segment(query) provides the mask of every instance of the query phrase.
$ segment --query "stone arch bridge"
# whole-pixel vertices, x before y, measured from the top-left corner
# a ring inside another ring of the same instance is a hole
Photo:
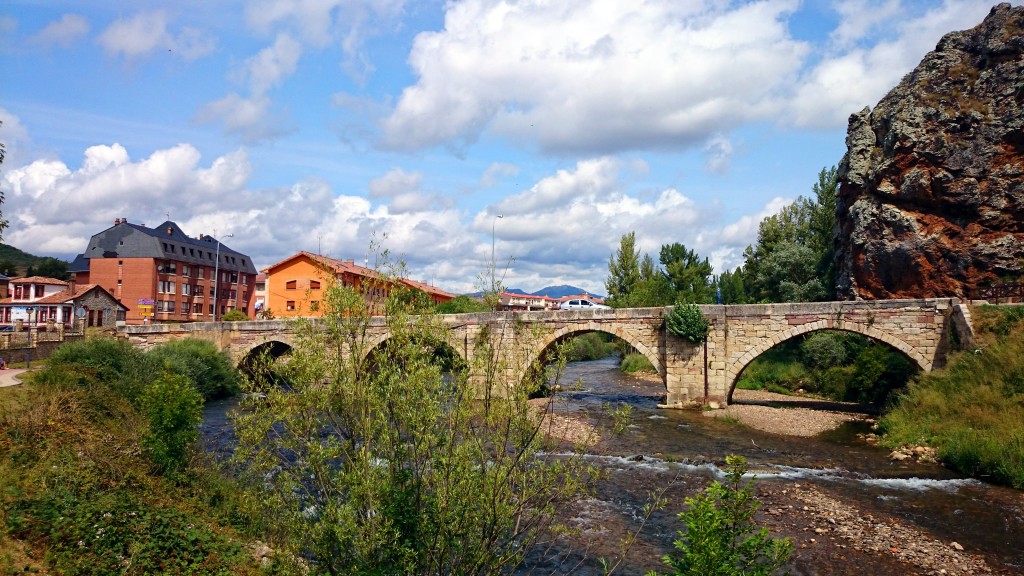
[[[925,372],[943,366],[953,342],[973,343],[973,331],[968,307],[955,299],[917,299],[909,300],[859,301],[749,305],[705,305],[700,307],[711,324],[705,365],[704,348],[672,335],[665,329],[664,317],[672,308],[648,308],[578,311],[507,312],[447,315],[438,317],[448,326],[448,344],[471,365],[484,348],[496,351],[506,385],[515,386],[528,368],[545,359],[557,343],[588,332],[605,332],[623,339],[656,366],[665,386],[667,407],[680,407],[694,403],[729,403],[739,374],[756,357],[781,342],[812,331],[834,329],[858,333],[887,344],[903,353]],[[288,321],[269,321],[136,325],[122,327],[118,332],[140,348],[147,348],[178,338],[195,337],[211,341],[239,364],[259,350],[286,351],[295,341],[294,325]],[[389,336],[385,318],[371,318],[367,334],[370,347],[384,343]]]

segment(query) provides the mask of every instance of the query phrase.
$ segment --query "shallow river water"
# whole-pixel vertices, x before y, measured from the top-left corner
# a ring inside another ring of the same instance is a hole
[[[532,557],[520,574],[603,574],[600,558],[615,562],[624,536],[638,527],[641,511],[653,490],[663,490],[669,505],[653,515],[615,573],[636,574],[652,569],[666,571],[660,557],[670,552],[680,526],[675,515],[685,507],[682,501],[710,483],[727,454],[743,455],[756,478],[757,493],[764,506],[757,519],[777,534],[792,538],[796,550],[787,568],[794,574],[940,574],[934,564],[928,569],[899,560],[904,543],[892,542],[885,551],[858,550],[858,542],[816,533],[812,527],[823,521],[797,497],[810,489],[842,503],[873,525],[899,525],[915,530],[945,546],[957,542],[966,553],[980,556],[996,574],[1024,574],[1024,494],[965,478],[936,465],[891,461],[886,450],[858,442],[851,430],[810,438],[775,435],[702,416],[698,411],[657,409],[663,390],[660,384],[620,374],[615,357],[604,360],[568,364],[561,381],[566,390],[554,410],[609,429],[613,420],[605,405],[628,404],[632,409],[631,423],[622,435],[606,430],[587,458],[607,472],[592,498],[565,512],[583,532],[576,543],[545,557]],[[230,442],[230,423],[225,414],[232,402],[209,404],[203,426],[203,440],[212,451],[223,450]],[[957,565],[941,566],[949,574],[970,573]]]

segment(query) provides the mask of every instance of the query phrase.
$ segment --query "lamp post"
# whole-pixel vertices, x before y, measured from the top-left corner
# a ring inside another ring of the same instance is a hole
[[[221,244],[220,239],[217,237],[217,243],[215,261],[214,292],[213,317],[213,321],[217,322],[217,309],[219,302],[219,252]],[[233,237],[233,234],[226,234],[225,237]]]
[[[503,215],[499,214],[493,219],[492,224],[492,268],[496,268],[495,253],[495,227],[497,219],[502,219]]]

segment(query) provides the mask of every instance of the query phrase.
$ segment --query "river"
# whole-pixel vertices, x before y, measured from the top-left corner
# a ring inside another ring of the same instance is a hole
[[[545,558],[533,557],[520,574],[602,574],[600,558],[615,562],[624,536],[638,527],[643,507],[653,491],[663,490],[669,505],[653,514],[615,573],[634,574],[666,569],[660,558],[670,551],[680,526],[675,514],[684,509],[683,500],[708,484],[728,453],[743,455],[756,477],[756,491],[763,504],[757,521],[794,541],[795,551],[787,568],[794,574],[942,574],[963,574],[975,571],[935,553],[948,547],[961,546],[964,553],[982,559],[995,573],[1024,574],[1024,494],[965,478],[936,465],[891,461],[887,450],[863,444],[850,431],[805,438],[771,434],[706,417],[695,411],[657,409],[663,390],[661,384],[621,374],[616,358],[568,364],[560,382],[580,382],[579,390],[561,392],[554,409],[570,417],[610,428],[612,419],[605,405],[629,404],[632,413],[629,425],[621,435],[606,431],[587,457],[607,473],[592,498],[565,512],[583,532],[574,545]],[[205,446],[221,452],[230,444],[230,423],[225,415],[233,401],[208,404],[202,430]]]

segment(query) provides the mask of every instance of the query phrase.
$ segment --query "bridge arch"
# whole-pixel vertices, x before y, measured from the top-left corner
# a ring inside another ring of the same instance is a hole
[[[469,361],[461,347],[453,343],[450,337],[436,343],[436,348],[445,352],[467,369],[469,368]],[[364,349],[363,360],[371,360],[374,352],[385,348],[393,339],[390,334],[381,334],[375,336],[368,341]]]
[[[582,324],[574,324],[562,327],[544,335],[533,351],[530,358],[530,365],[544,361],[547,352],[556,344],[572,337],[594,332],[605,333],[617,337],[631,346],[646,358],[664,380],[665,375],[665,369],[661,358],[660,349],[636,338],[629,331],[619,327],[609,328],[608,324],[596,322],[589,322]]]
[[[870,324],[845,321],[840,321],[831,325],[824,321],[820,321],[791,327],[774,338],[763,340],[745,352],[727,367],[726,374],[728,388],[727,403],[732,404],[733,396],[739,376],[752,361],[775,346],[796,337],[807,333],[828,330],[842,331],[860,334],[884,343],[899,351],[913,362],[922,371],[930,371],[932,367],[932,361],[926,358],[921,352],[902,340],[884,332],[874,328]]]

